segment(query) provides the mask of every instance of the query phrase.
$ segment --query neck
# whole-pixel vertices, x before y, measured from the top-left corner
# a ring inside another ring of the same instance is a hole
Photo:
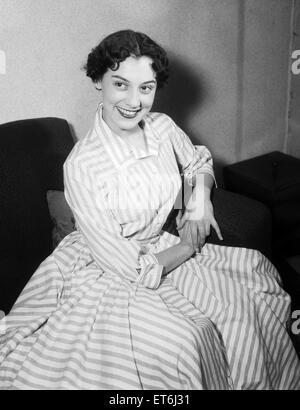
[[[138,124],[137,127],[133,129],[129,130],[122,130],[122,131],[118,133],[118,136],[127,140],[128,138],[128,140],[141,137],[143,134],[143,130]]]
[[[121,137],[125,142],[139,150],[147,151],[147,149],[145,137],[143,130],[141,127],[137,127],[139,128],[134,132],[121,136]]]

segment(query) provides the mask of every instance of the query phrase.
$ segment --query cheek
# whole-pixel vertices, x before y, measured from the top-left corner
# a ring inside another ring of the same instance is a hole
[[[119,94],[114,88],[110,87],[106,87],[106,88],[102,90],[102,100],[104,105],[111,106],[117,103],[121,98]]]
[[[150,94],[152,95],[145,95],[143,99],[143,104],[145,107],[149,107],[151,108],[153,104],[155,96],[155,94]]]

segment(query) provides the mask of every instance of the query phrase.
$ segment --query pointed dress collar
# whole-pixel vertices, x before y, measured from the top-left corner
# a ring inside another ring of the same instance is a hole
[[[150,116],[148,113],[143,120],[143,128],[147,143],[148,150],[147,152],[141,149],[137,149],[129,144],[121,137],[112,131],[103,119],[102,113],[103,109],[103,105],[101,103],[96,113],[94,128],[105,149],[112,161],[115,167],[119,169],[127,162],[133,159],[137,160],[151,156],[157,156],[159,149],[159,141],[160,139],[153,128],[150,123],[151,121]]]

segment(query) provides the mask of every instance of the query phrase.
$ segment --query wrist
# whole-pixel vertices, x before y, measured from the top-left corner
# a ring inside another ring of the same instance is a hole
[[[211,187],[207,186],[203,184],[202,185],[198,184],[194,187],[193,191],[193,195],[195,195],[198,199],[209,200],[211,195]]]
[[[186,205],[185,210],[186,212],[191,213],[195,211],[198,211],[204,208],[204,205],[210,202],[211,191],[210,189],[205,187],[201,187],[199,188],[195,187],[193,192],[189,200]]]
[[[195,252],[195,251],[192,245],[189,243],[183,240],[181,240],[179,244],[180,247],[185,255],[190,256],[192,256]]]

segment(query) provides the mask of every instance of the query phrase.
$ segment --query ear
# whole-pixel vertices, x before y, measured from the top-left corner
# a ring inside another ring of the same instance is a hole
[[[103,90],[102,89],[102,81],[100,80],[96,82],[95,83],[95,88],[99,91]]]

